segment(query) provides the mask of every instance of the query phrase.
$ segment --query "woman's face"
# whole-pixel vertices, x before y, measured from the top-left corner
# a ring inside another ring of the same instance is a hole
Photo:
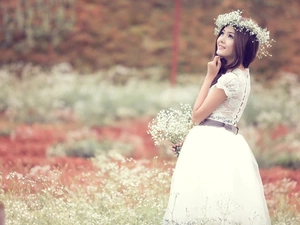
[[[233,27],[229,26],[228,26],[224,28],[221,33],[217,40],[217,50],[216,54],[226,59],[228,63],[233,60],[234,46],[234,39],[235,31]]]

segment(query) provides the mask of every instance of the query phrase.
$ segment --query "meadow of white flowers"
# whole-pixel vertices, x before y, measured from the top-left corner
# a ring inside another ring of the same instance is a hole
[[[168,194],[171,177],[175,161],[164,162],[156,158],[152,160],[137,161],[123,157],[118,153],[111,152],[107,154],[96,157],[93,161],[98,168],[97,170],[83,173],[65,183],[62,178],[64,173],[46,168],[35,168],[29,173],[24,175],[13,172],[4,177],[0,172],[0,199],[6,204],[7,225],[70,225],[159,225],[163,217],[168,198]],[[294,188],[295,182],[288,180],[283,180],[279,183],[265,186],[267,201],[272,217],[273,224],[282,225],[296,225],[300,223],[300,212],[290,202],[288,193]],[[4,184],[9,184],[10,190],[4,190]]]
[[[101,225],[131,224],[142,225],[159,224],[163,216],[171,174],[170,163],[162,163],[156,164],[155,159],[152,161],[135,161],[131,159],[126,159],[120,154],[111,152],[106,155],[100,156],[94,159],[94,163],[98,166],[98,170],[83,174],[78,177],[74,177],[68,185],[64,185],[61,181],[62,172],[48,171],[46,176],[45,173],[32,176],[32,174],[23,175],[16,173],[12,173],[4,177],[0,175],[0,181],[7,183],[18,188],[6,192],[0,187],[0,199],[6,204],[7,221],[6,225],[41,225],[46,224],[77,225]],[[39,192],[32,191],[33,186],[39,186]]]
[[[24,175],[16,173],[5,175],[0,171],[0,200],[5,203],[7,215],[7,225],[68,225],[85,225],[156,225],[160,224],[167,203],[169,187],[174,161],[161,163],[161,159],[138,161],[126,158],[118,153],[109,152],[95,158],[94,162],[98,169],[69,179],[73,182],[66,184],[62,181],[63,172],[49,170],[46,174],[38,174],[33,176],[29,173]],[[161,71],[154,68],[142,70],[138,70],[119,67],[89,75],[79,75],[67,68],[63,69],[54,68],[47,73],[35,68],[30,68],[21,81],[11,75],[10,69],[4,68],[0,69],[0,111],[4,113],[7,120],[13,123],[56,122],[72,120],[89,125],[113,124],[117,120],[146,116],[151,117],[161,110],[171,107],[179,108],[180,103],[192,104],[200,88],[201,77],[189,79],[186,75],[179,76],[179,84],[172,88],[166,80],[162,79]],[[253,150],[260,164],[266,166],[276,165],[291,160],[297,165],[300,161],[300,143],[298,138],[300,134],[300,116],[299,112],[300,98],[300,85],[295,76],[287,74],[274,83],[266,85],[259,84],[252,79],[252,92],[244,115],[240,124],[241,131]],[[273,224],[284,225],[295,225],[300,224],[300,212],[289,201],[287,193],[294,185],[293,181],[285,180],[275,185],[269,185],[265,187],[268,197],[268,204],[271,210]],[[268,134],[279,125],[284,125],[290,130],[286,135],[277,140],[272,140]],[[263,146],[256,143],[263,137]],[[42,187],[39,191],[32,191],[37,186]],[[12,185],[8,188],[3,184],[8,182]],[[289,154],[282,154],[286,148]]]

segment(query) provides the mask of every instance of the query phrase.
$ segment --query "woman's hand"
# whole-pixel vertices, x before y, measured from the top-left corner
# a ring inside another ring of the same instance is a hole
[[[209,62],[208,61],[207,67],[208,71],[207,69],[207,76],[209,76],[213,78],[217,75],[221,67],[221,60],[220,56],[215,56],[213,60]]]
[[[171,146],[171,151],[178,157],[182,146],[183,144],[183,142],[178,142],[180,143],[174,144]]]

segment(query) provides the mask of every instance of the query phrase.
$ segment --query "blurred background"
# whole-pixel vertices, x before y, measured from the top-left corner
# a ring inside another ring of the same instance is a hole
[[[37,129],[36,135],[42,134],[41,129],[47,134],[57,133],[56,129],[65,131],[59,139],[60,147],[56,146],[55,138],[43,146],[42,154],[80,156],[89,157],[111,148],[117,148],[125,154],[138,158],[151,157],[157,155],[168,156],[167,152],[154,146],[150,137],[146,132],[148,123],[159,110],[170,107],[179,107],[180,102],[193,104],[214,48],[214,20],[218,15],[238,9],[244,10],[244,16],[252,18],[271,32],[271,36],[275,41],[269,52],[274,56],[256,60],[251,67],[252,81],[252,92],[246,111],[240,124],[241,130],[248,141],[262,167],[282,166],[293,168],[300,168],[299,115],[300,48],[299,43],[300,35],[299,16],[300,2],[292,0],[245,0],[241,1],[225,0],[155,0],[141,1],[119,0],[115,1],[105,0],[0,0],[0,96],[1,136],[10,138],[18,134],[17,129],[29,129],[28,137]],[[66,144],[62,140],[73,130],[79,129],[77,136]],[[23,147],[18,154],[31,154]],[[7,156],[8,148],[1,153]]]
[[[18,64],[18,69],[22,70],[28,63],[45,67],[49,67],[62,62],[67,62],[75,69],[84,74],[89,73],[119,65],[132,68],[162,67],[166,70],[170,69],[170,64],[173,35],[174,17],[174,10],[177,0],[158,0],[140,1],[120,0],[114,1],[100,0],[1,0],[0,25],[1,30],[0,39],[0,65],[11,64]],[[219,14],[238,9],[244,10],[244,16],[253,18],[263,27],[267,27],[271,32],[272,38],[276,40],[271,51],[274,57],[257,61],[253,67],[253,71],[258,72],[257,76],[267,79],[274,78],[284,71],[297,74],[299,70],[299,48],[300,29],[297,23],[299,19],[299,1],[287,0],[245,0],[237,2],[230,0],[181,0],[179,51],[178,70],[181,73],[205,72],[207,60],[211,57],[214,44],[214,20]],[[17,76],[22,76],[22,71],[15,71]]]

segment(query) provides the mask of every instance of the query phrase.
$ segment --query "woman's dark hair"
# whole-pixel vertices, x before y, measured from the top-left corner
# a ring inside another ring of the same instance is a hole
[[[230,69],[234,69],[238,67],[242,64],[245,68],[248,68],[255,58],[258,50],[259,44],[257,40],[256,39],[256,35],[251,35],[247,32],[245,28],[242,30],[236,29],[235,32],[236,30],[234,37],[234,46],[233,61],[229,64],[227,64],[227,62],[223,57],[221,60],[222,65],[217,75],[213,81],[211,85],[211,86],[217,83],[218,79]],[[217,40],[223,31],[226,26],[224,26],[220,31],[216,38],[214,56],[216,56],[217,46]]]

